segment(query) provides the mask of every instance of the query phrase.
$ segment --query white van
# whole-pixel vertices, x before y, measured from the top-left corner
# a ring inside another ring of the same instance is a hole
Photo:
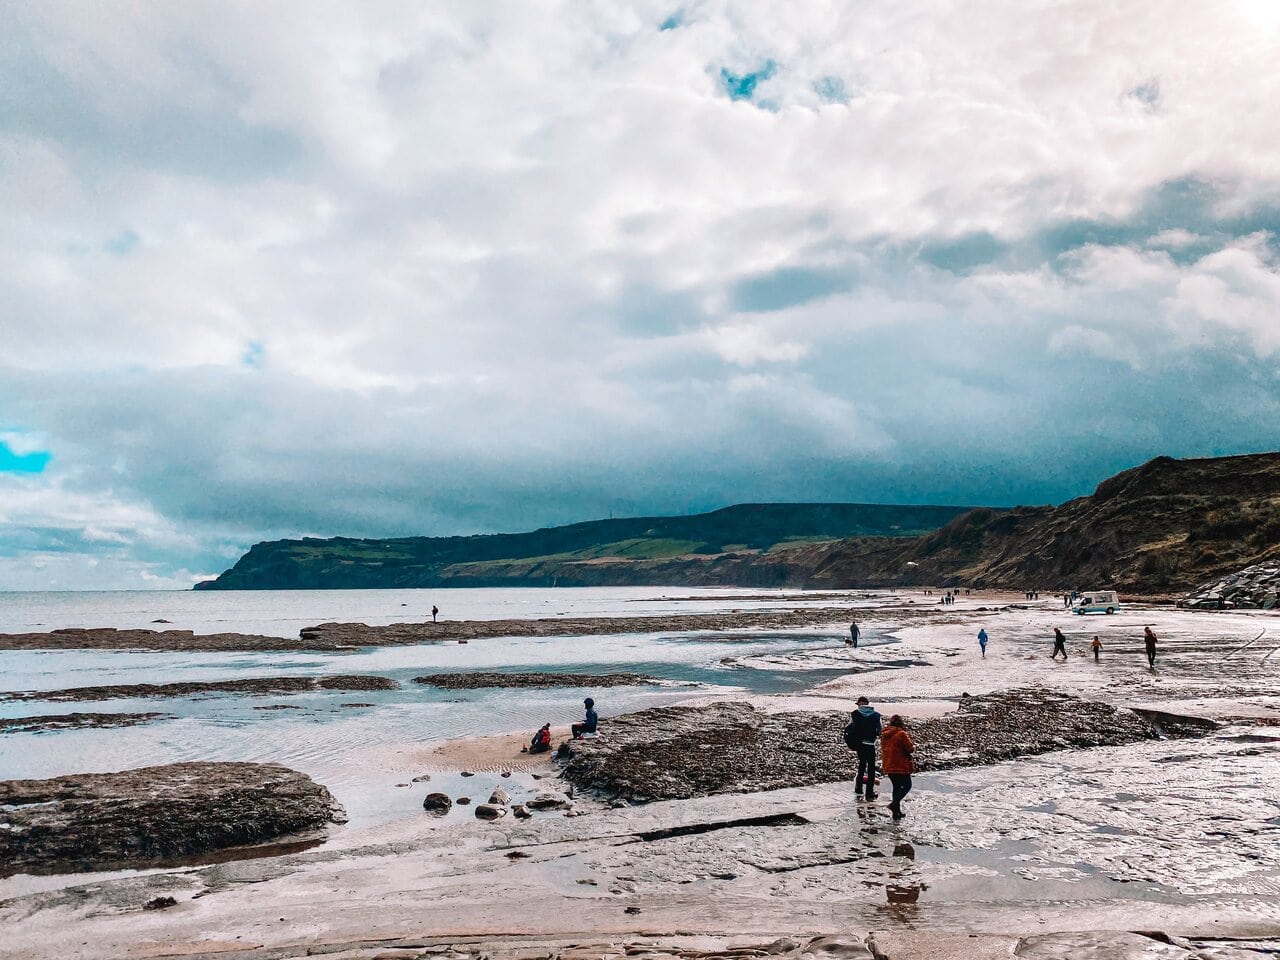
[[[1118,596],[1115,591],[1094,591],[1082,593],[1071,610],[1076,614],[1081,615],[1091,613],[1097,613],[1114,614],[1120,607]]]

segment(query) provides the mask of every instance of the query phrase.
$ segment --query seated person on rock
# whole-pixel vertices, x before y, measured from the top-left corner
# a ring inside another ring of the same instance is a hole
[[[583,734],[593,734],[597,733],[598,716],[595,710],[594,700],[589,697],[584,700],[585,712],[585,720],[581,723],[574,723],[571,728],[573,739],[580,739]]]
[[[551,748],[551,725],[548,723],[538,730],[533,737],[529,746],[524,748],[522,752],[526,752],[534,754],[548,752]]]

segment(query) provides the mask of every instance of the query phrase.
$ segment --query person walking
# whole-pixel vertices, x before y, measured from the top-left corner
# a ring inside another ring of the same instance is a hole
[[[1100,662],[1100,654],[1102,646],[1099,636],[1095,635],[1092,639],[1090,646],[1095,662],[1096,663]]]
[[[846,645],[850,646],[855,649],[859,647],[860,630],[856,622],[851,622],[850,627],[850,639]]]
[[[1057,655],[1061,652],[1064,661],[1069,660],[1065,645],[1066,641],[1066,637],[1059,628],[1054,627],[1054,647],[1051,655],[1051,659],[1056,659]]]
[[[882,768],[892,783],[892,793],[889,808],[895,820],[905,817],[900,804],[912,788],[912,774],[914,767],[912,756],[915,749],[915,745],[906,728],[906,723],[900,715],[893,715],[882,735]]]
[[[982,658],[985,658],[986,651],[988,640],[988,635],[984,628],[981,628],[977,636],[981,652]]]
[[[865,799],[873,802],[876,798],[876,740],[880,737],[882,728],[881,715],[870,706],[868,698],[862,695],[857,701],[857,710],[851,714],[851,719],[844,732],[845,744],[856,753],[858,764],[855,785],[855,793],[858,799],[863,799],[865,783]]]
[[[1150,670],[1154,672],[1155,667],[1157,638],[1149,625],[1144,628],[1144,644]]]

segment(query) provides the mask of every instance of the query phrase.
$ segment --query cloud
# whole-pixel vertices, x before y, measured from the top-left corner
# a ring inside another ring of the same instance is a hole
[[[1215,454],[1278,446],[1279,120],[1257,106],[1275,100],[1274,28],[1255,2],[1168,10],[1084,2],[1069,19],[1010,0],[832,6],[822,1],[574,4],[547,11],[511,2],[382,8],[335,0],[242,7],[204,2],[95,11],[50,0],[0,9],[0,421],[8,457],[55,455],[39,473],[0,473],[0,587],[32,583],[33,557],[63,585],[173,584],[225,565],[254,540],[302,533],[372,535],[517,529],[599,515],[700,509],[751,499],[1040,503],[1086,492],[1105,474],[1157,454]]]

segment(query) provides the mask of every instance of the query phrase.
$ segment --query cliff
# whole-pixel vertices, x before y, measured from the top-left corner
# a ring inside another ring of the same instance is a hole
[[[472,586],[715,585],[833,588],[917,585],[1063,589],[1108,587],[1139,594],[1183,593],[1204,582],[1280,556],[1280,452],[1224,458],[1176,460],[1163,456],[1101,482],[1093,494],[1062,505],[1011,509],[845,504],[747,504],[695,516],[592,521],[520,534],[438,538],[290,540],[259,543],[218,579],[197,585],[197,589],[249,589]]]
[[[348,538],[287,540],[257,543],[230,569],[214,580],[197,584],[195,589],[303,589],[467,586],[569,586],[637,584],[800,585],[824,554],[823,546],[849,537],[911,538],[937,528],[967,511],[966,507],[853,504],[744,504],[693,516],[628,518],[590,521],[525,533],[433,538],[354,539]]]
[[[915,540],[873,549],[864,542],[833,544],[806,582],[811,586],[862,585],[957,585],[1055,589],[1108,587],[1141,594],[1184,592],[1204,581],[1280,555],[1280,453],[1223,458],[1178,460],[1163,456],[1102,482],[1093,494],[1056,507],[1020,508],[1004,512],[976,509]]]

